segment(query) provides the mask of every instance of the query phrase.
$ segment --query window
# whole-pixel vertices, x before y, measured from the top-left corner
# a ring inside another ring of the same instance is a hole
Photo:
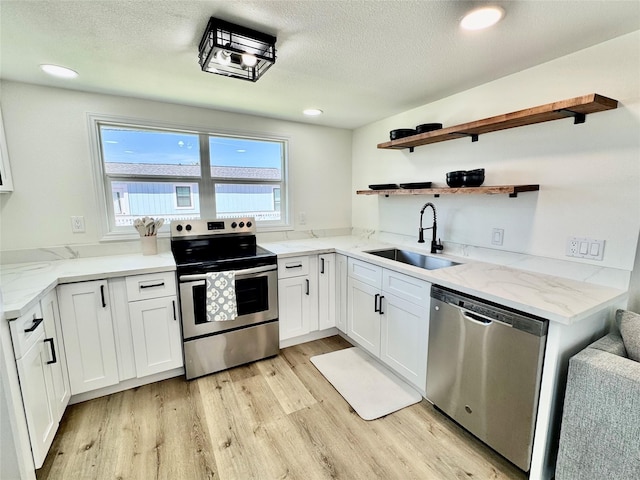
[[[196,218],[225,218],[239,216],[253,216],[259,228],[288,226],[288,216],[286,208],[286,157],[287,143],[284,139],[246,137],[132,125],[94,118],[97,150],[99,154],[99,175],[105,213],[105,235],[114,237],[119,235],[136,234],[132,227],[135,219],[143,216],[162,217],[167,224],[172,220]]]
[[[180,186],[176,186],[175,189],[176,208],[181,208],[185,209],[189,208],[193,208],[193,203],[192,198],[191,187],[187,185]]]

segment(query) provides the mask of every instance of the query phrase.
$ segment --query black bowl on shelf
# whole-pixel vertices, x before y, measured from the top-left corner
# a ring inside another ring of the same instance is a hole
[[[395,140],[399,139],[416,134],[416,130],[412,129],[396,129],[390,131],[390,138],[391,140]]]
[[[485,179],[485,173],[484,169],[478,169],[474,170],[466,171],[463,176],[463,185],[467,187],[477,187],[483,184]]]
[[[446,174],[446,182],[449,187],[456,188],[464,186],[464,177],[466,173],[465,171],[453,171]]]
[[[443,125],[442,123],[425,123],[427,124],[423,124],[416,126],[416,132],[419,133],[424,133],[440,129],[442,129]]]

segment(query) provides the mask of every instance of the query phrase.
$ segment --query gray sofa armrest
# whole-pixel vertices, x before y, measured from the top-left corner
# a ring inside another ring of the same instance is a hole
[[[592,348],[600,350],[624,357],[628,357],[624,344],[623,340],[619,333],[610,333],[588,346],[588,348]]]
[[[556,480],[598,479],[627,480],[640,479],[640,363],[597,348],[589,347],[571,358],[565,399],[556,473]],[[602,339],[600,346],[611,346],[615,338]]]

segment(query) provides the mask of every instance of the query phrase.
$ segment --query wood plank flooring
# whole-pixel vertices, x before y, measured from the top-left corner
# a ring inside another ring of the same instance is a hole
[[[37,473],[38,480],[131,479],[199,480],[204,479],[235,480],[319,480],[323,479],[368,480],[526,479],[526,475],[445,417],[425,401],[368,423],[360,418],[309,361],[309,357],[351,346],[337,336],[283,349],[279,356],[187,382],[182,378],[172,379],[71,406],[66,413],[44,465]]]

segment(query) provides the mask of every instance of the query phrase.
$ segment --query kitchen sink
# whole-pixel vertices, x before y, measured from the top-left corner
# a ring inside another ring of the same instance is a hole
[[[421,254],[409,251],[392,248],[390,249],[385,249],[369,251],[364,252],[374,255],[414,266],[428,270],[433,270],[458,265],[458,263],[445,259]]]

